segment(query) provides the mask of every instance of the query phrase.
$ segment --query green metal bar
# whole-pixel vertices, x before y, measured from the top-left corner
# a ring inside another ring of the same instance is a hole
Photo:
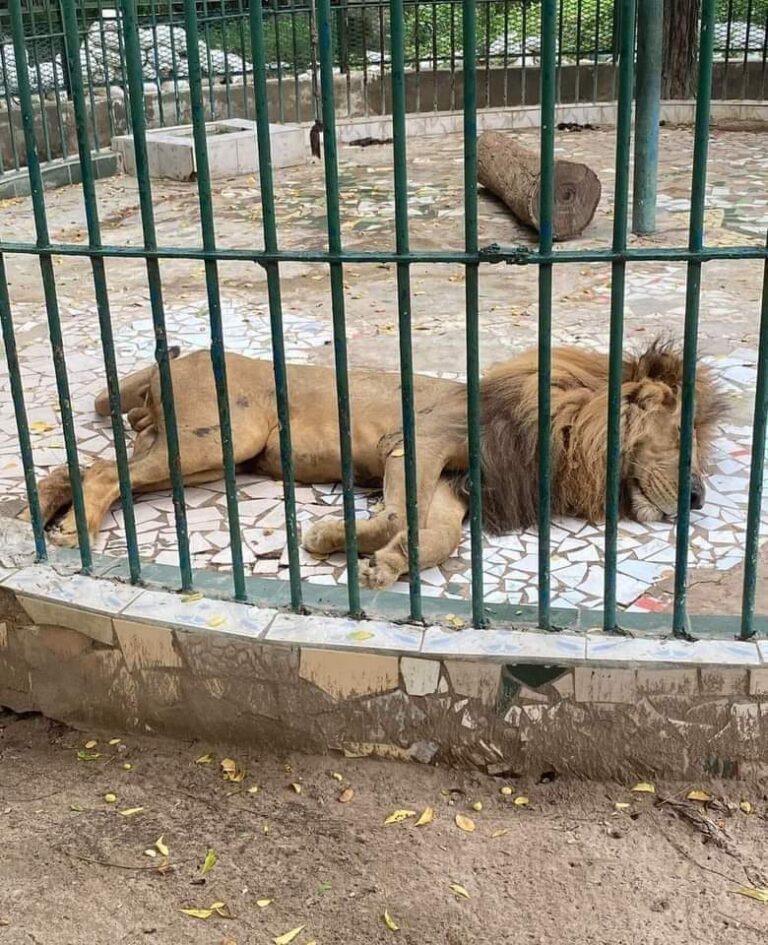
[[[123,512],[131,581],[135,583],[140,580],[141,572],[127,451],[120,402],[119,380],[115,355],[105,264],[103,258],[93,257],[91,261],[102,348],[104,358],[116,459]],[[88,118],[81,66],[77,16],[74,0],[62,0],[62,13],[65,38],[65,49],[70,71],[71,93],[74,107],[84,203],[90,245],[97,247],[101,245],[101,236],[90,143],[88,135]]]
[[[173,0],[168,0],[168,9],[169,25],[171,40],[171,51],[174,91],[174,102],[176,117],[176,124],[181,124],[180,96],[178,82],[177,56],[175,35],[174,28],[175,24],[174,17],[174,9]]]
[[[4,94],[9,135],[12,151],[14,167],[17,171],[20,167],[20,164],[15,130],[12,118],[13,110],[13,104],[10,92],[10,84],[8,80],[8,71],[4,44],[0,43],[0,68],[4,77],[4,84],[5,90]]]
[[[202,15],[204,36],[206,47],[206,58],[208,77],[208,89],[211,115],[211,119],[215,120],[217,116],[216,102],[214,92],[214,75],[212,63],[210,36],[210,22],[209,15],[208,0],[202,0],[203,6]]]
[[[211,335],[211,359],[216,391],[225,482],[235,596],[236,600],[246,600],[246,594],[236,475],[235,449],[233,440],[227,377],[226,359],[217,261],[209,258],[205,263],[205,273]],[[203,247],[212,253],[216,252],[215,228],[207,145],[205,117],[199,55],[196,5],[195,0],[185,0],[184,9],[189,69],[190,95]]]
[[[157,100],[158,114],[161,128],[165,126],[164,104],[161,87],[160,68],[157,34],[157,28],[158,24],[156,6],[156,0],[151,0],[150,10],[151,22],[151,26],[153,37],[153,57],[155,72],[155,85],[157,96]]]
[[[538,474],[539,585],[538,594],[539,625],[547,630],[551,623],[550,606],[551,466],[550,443],[552,294],[552,264],[546,263],[539,268],[538,375]],[[541,78],[541,124],[540,143],[541,165],[540,176],[539,253],[551,253],[553,245],[555,107],[556,87],[556,35],[557,17],[555,0],[543,0],[541,8],[541,27],[542,49],[540,70]]]
[[[760,325],[758,368],[755,397],[749,494],[745,548],[745,561],[741,618],[741,638],[747,640],[755,634],[754,616],[762,503],[767,444],[766,429],[768,422],[768,259],[764,267]]]
[[[85,41],[84,48],[88,95],[90,106],[90,119],[94,148],[98,148],[100,144],[98,140],[98,126],[96,118],[95,84],[93,80],[89,44]],[[85,16],[86,10],[82,9],[83,23],[82,33],[84,38],[87,37],[87,22]],[[79,63],[77,68],[81,69],[82,67]],[[101,13],[100,7],[98,12]]]
[[[295,480],[292,453],[289,399],[284,337],[280,280],[278,262],[272,261],[266,265],[266,272],[270,318],[282,472],[284,487],[284,501],[289,569],[291,605],[298,612],[303,607],[299,553],[299,544],[295,503]],[[262,207],[262,222],[265,248],[273,253],[278,250],[268,107],[263,16],[260,4],[250,3],[250,27],[259,163],[260,190]]]
[[[422,620],[419,555],[419,519],[416,456],[416,423],[415,418],[412,337],[410,269],[408,263],[399,263],[397,268],[400,363],[406,497],[411,618],[415,621]],[[405,41],[403,0],[390,0],[390,16],[392,59],[393,136],[395,202],[396,248],[398,252],[408,252],[409,247],[405,80],[404,45]]]
[[[58,78],[58,71],[56,67],[56,44],[52,41],[59,38],[59,34],[54,28],[52,13],[52,6],[48,5],[46,11],[48,32],[51,42],[51,56],[53,79],[53,87],[55,99],[56,115],[62,158],[67,159],[69,155],[62,114],[60,93],[61,91]],[[62,72],[66,71],[66,63],[63,48],[57,51],[61,52]]]
[[[40,62],[39,43],[37,37],[35,10],[33,6],[30,10],[30,23],[33,36],[25,38],[26,45],[31,47],[34,52],[34,70],[36,79],[37,95],[39,105],[40,121],[43,137],[43,143],[45,154],[45,160],[49,163],[52,159],[52,152],[45,97],[45,93],[43,89]],[[17,70],[17,80],[21,90],[21,82],[18,74],[22,68],[17,54],[16,58]],[[24,69],[26,69],[28,62],[25,49]],[[25,73],[25,79],[28,83],[28,73]]]
[[[341,458],[347,562],[349,606],[351,614],[357,615],[361,612],[358,579],[357,542],[355,523],[354,476],[351,437],[351,423],[342,263],[330,263],[330,270],[337,392],[338,396]],[[330,251],[341,254],[342,250],[340,220],[333,72],[333,47],[330,4],[329,0],[318,0],[318,30],[321,82],[324,160],[328,229],[328,243]]]
[[[467,403],[469,479],[472,588],[472,613],[474,626],[481,627],[486,624],[484,605],[483,564],[481,428],[479,342],[479,313],[478,294],[479,268],[477,263],[468,263],[466,267],[465,290],[467,365]],[[476,253],[478,245],[477,148],[476,30],[477,26],[476,0],[467,0],[463,6],[463,96],[465,247],[467,253]]]
[[[278,121],[283,124],[284,120],[283,83],[280,41],[280,36],[278,10],[278,0],[273,0],[273,16],[275,36],[275,52],[277,63],[277,80],[278,102]]]
[[[227,18],[225,14],[225,7],[223,2],[220,7],[220,13],[222,45],[222,51],[224,55],[225,67],[225,86],[226,112],[227,118],[232,118],[231,87],[231,77],[229,63],[227,37]]]
[[[637,94],[632,223],[632,229],[635,234],[647,234],[655,232],[659,145],[659,126],[662,64],[663,0],[643,0],[638,7],[637,58]]]
[[[687,573],[690,514],[690,490],[695,410],[695,383],[702,261],[694,257],[688,264],[687,277],[683,357],[682,403],[680,427],[680,449],[673,623],[673,632],[679,636],[686,636]],[[696,106],[689,235],[689,249],[696,255],[703,245],[709,127],[715,11],[715,0],[702,0],[699,73]]]
[[[110,90],[111,84],[106,51],[106,41],[102,11],[102,0],[99,0],[98,13],[99,34],[101,46],[102,58],[104,73],[104,85],[106,93],[107,107],[107,113],[109,129],[109,139],[111,140],[115,135],[115,127],[114,104]],[[86,52],[87,62],[91,58],[86,43]],[[96,140],[96,132],[94,132],[94,140]]]
[[[41,254],[40,263],[49,333],[61,415],[67,461],[72,490],[72,497],[82,568],[85,573],[90,572],[92,561],[70,394],[57,294],[52,257]],[[27,157],[27,161],[38,249],[49,245],[49,237],[40,164],[36,146],[32,97],[29,82],[22,13],[20,0],[10,0],[11,24],[15,59],[17,66],[17,79]]]
[[[617,259],[612,265],[607,432],[605,513],[605,535],[604,630],[613,631],[617,626],[616,578],[621,470],[621,434],[625,281],[625,262]],[[612,248],[619,253],[626,249],[633,86],[635,7],[635,0],[622,0],[622,32],[620,41],[618,108],[616,137],[615,190]]]
[[[146,262],[156,346],[155,356],[159,372],[162,405],[165,425],[169,468],[176,529],[179,547],[179,562],[182,590],[189,590],[192,586],[192,576],[178,433],[167,339],[160,268],[157,259],[147,258]],[[123,16],[126,57],[137,176],[144,245],[146,250],[155,250],[157,246],[146,139],[146,121],[143,106],[143,78],[141,65],[135,0],[120,0]]]
[[[44,528],[36,482],[34,462],[24,397],[22,377],[16,344],[10,302],[4,257],[0,253],[0,317],[7,365],[24,474],[27,497],[35,545],[36,557],[39,561],[46,560],[47,556]]]

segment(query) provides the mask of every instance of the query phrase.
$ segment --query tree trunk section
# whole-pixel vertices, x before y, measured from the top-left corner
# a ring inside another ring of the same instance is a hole
[[[663,32],[664,40],[662,75],[662,99],[694,99],[698,70],[698,26],[700,6],[700,0],[665,0]]]
[[[478,138],[478,179],[481,184],[501,199],[519,221],[538,230],[540,202],[540,165],[539,154],[524,147],[511,136],[495,132],[485,132]],[[556,159],[553,231],[553,239],[557,241],[567,240],[578,236],[592,220],[601,197],[601,184],[596,174],[585,164]]]

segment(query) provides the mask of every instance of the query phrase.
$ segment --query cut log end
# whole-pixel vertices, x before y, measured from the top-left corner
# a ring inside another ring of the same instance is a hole
[[[596,174],[587,165],[568,161],[557,161],[555,165],[555,183],[553,232],[554,240],[566,240],[578,236],[587,227],[594,217],[601,195],[601,184]]]

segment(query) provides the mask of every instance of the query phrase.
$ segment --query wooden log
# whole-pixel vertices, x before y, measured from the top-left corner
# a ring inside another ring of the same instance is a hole
[[[539,225],[540,177],[540,154],[524,147],[514,137],[496,132],[485,132],[478,138],[478,179],[481,184],[501,199],[519,221],[538,230]],[[553,240],[560,241],[577,237],[592,220],[601,197],[601,184],[596,174],[586,164],[556,159],[553,231]]]

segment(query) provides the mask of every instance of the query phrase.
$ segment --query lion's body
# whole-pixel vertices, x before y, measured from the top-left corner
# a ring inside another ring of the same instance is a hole
[[[355,478],[359,484],[384,484],[384,511],[357,525],[359,551],[373,557],[360,568],[362,581],[372,587],[386,586],[408,570],[400,375],[375,372],[350,372],[351,442]],[[672,515],[675,508],[681,363],[678,354],[663,345],[652,345],[643,355],[624,362],[622,390],[622,512],[644,521]],[[531,526],[537,515],[538,359],[533,351],[493,368],[481,382],[483,497],[486,526],[496,532]],[[608,357],[572,347],[553,350],[551,396],[552,512],[598,520],[603,514],[605,483]],[[440,564],[456,549],[468,505],[466,477],[468,463],[465,386],[454,381],[418,375],[414,377],[421,566]],[[308,483],[335,482],[341,478],[338,406],[334,371],[323,367],[292,365],[287,372],[295,479]],[[238,468],[282,479],[279,430],[273,364],[230,353],[226,359],[233,451]],[[198,352],[170,361],[183,476],[187,485],[221,478],[223,467],[218,404],[209,352]],[[153,366],[128,377],[120,386],[121,408],[137,432],[130,468],[134,491],[143,492],[168,487],[169,473],[159,371]],[[116,464],[99,460],[85,471],[84,490],[89,531],[97,533],[106,510],[119,496]],[[697,388],[696,434],[692,487],[698,497],[705,452],[720,406],[707,373],[700,372]],[[47,523],[72,499],[66,470],[56,470],[41,483],[41,505]],[[317,523],[302,539],[309,551],[325,554],[344,547],[344,524],[336,518]],[[72,509],[58,525],[58,541],[69,545],[78,541]],[[110,413],[106,392],[96,399],[97,413]]]

